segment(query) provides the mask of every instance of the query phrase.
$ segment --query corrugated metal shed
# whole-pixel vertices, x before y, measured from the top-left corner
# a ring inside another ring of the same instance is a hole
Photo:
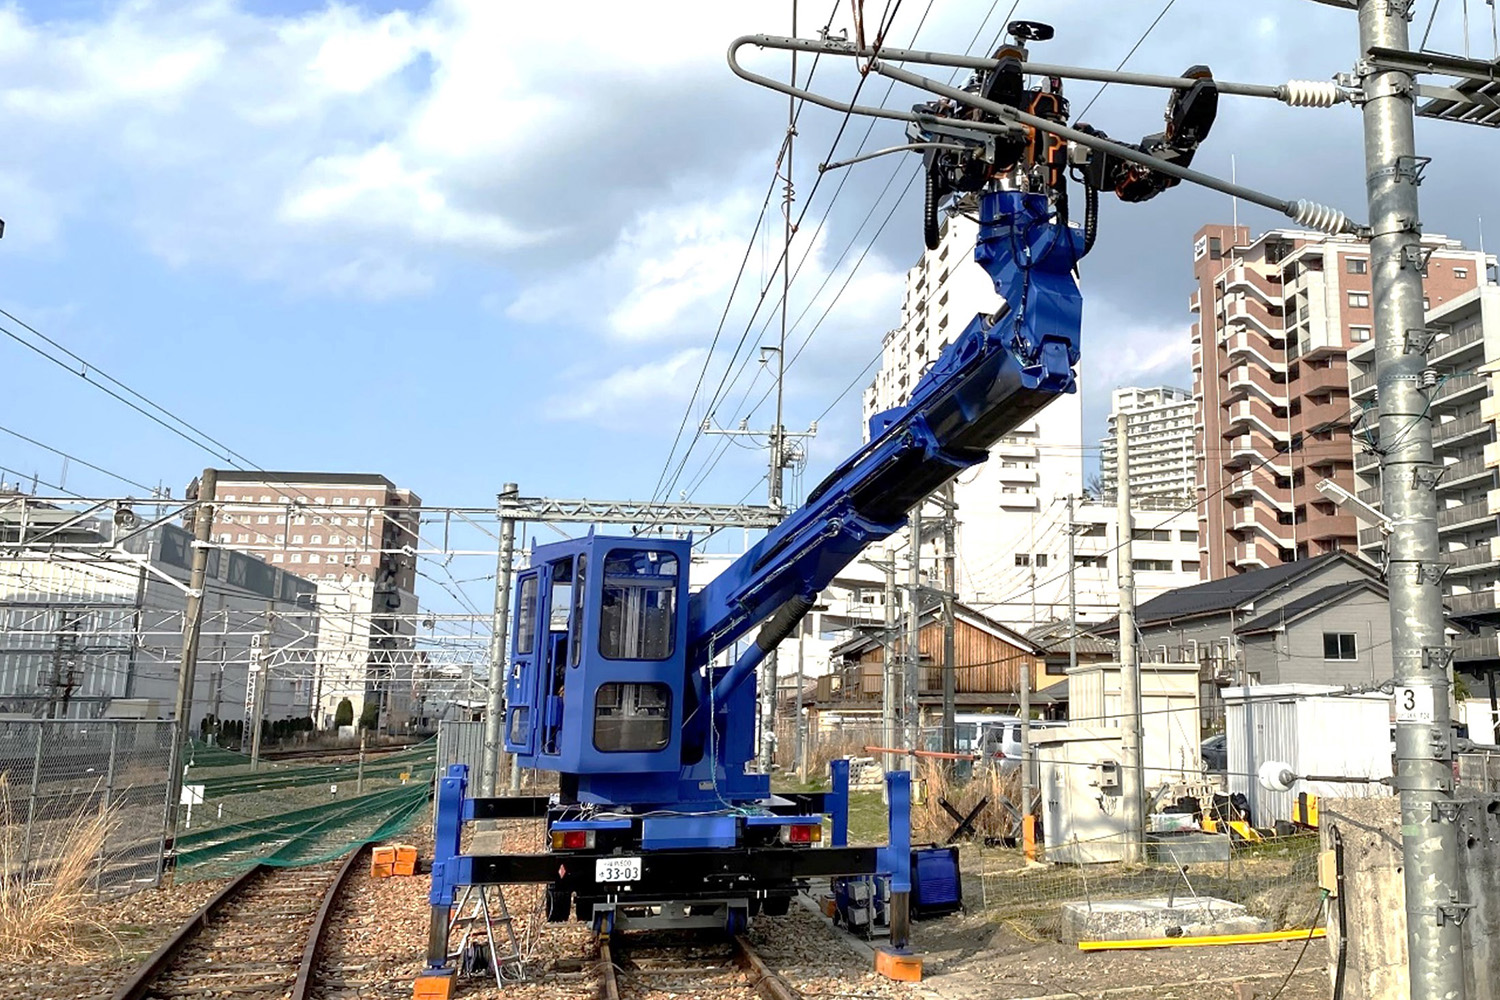
[[[1225,688],[1228,786],[1231,792],[1243,792],[1250,801],[1252,819],[1257,826],[1270,826],[1276,820],[1291,820],[1298,794],[1304,791],[1320,796],[1339,797],[1389,796],[1390,787],[1376,783],[1296,782],[1288,793],[1263,789],[1254,776],[1261,763],[1272,760],[1285,762],[1296,774],[1317,774],[1380,779],[1392,776],[1391,696],[1383,693],[1345,694],[1341,688],[1320,685],[1290,684]]]

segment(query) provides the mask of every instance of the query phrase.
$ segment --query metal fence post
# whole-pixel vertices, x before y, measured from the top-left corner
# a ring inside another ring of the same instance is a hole
[[[42,720],[37,720],[37,735],[32,769],[29,787],[27,817],[24,838],[22,863],[23,868],[29,864],[31,855],[33,824],[37,809],[44,738],[47,722]]]
[[[112,804],[117,763],[119,722],[109,722],[109,748],[102,811],[108,811]],[[104,870],[108,846],[107,841],[100,844],[96,874],[96,895],[102,892]]]

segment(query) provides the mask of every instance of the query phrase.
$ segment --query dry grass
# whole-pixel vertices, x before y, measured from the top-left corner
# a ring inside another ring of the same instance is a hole
[[[0,812],[9,819],[0,833],[0,953],[9,960],[78,959],[92,954],[91,944],[111,936],[107,927],[98,920],[92,883],[104,845],[118,820],[114,809],[83,810],[66,822],[46,824],[46,831],[35,838],[30,855],[41,860],[28,863],[24,856],[25,823],[12,808],[8,776],[0,774]]]
[[[1004,777],[993,768],[977,768],[973,778],[963,782],[956,781],[945,761],[925,758],[918,763],[917,775],[923,786],[922,800],[913,807],[913,830],[919,840],[943,842],[957,824],[942,806],[940,800],[945,800],[964,816],[986,797],[989,802],[974,823],[974,836],[981,838],[997,838],[1015,836],[1019,821],[1012,805],[1019,802],[1020,792],[1019,772]]]

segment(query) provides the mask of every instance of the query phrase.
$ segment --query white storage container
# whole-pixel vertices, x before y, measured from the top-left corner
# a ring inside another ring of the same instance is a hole
[[[1260,764],[1272,760],[1285,762],[1295,774],[1328,775],[1380,779],[1392,776],[1391,695],[1379,693],[1340,695],[1341,688],[1306,684],[1285,684],[1227,688],[1222,692],[1226,707],[1227,776],[1229,791],[1243,793],[1249,798],[1252,820],[1256,826],[1269,827],[1277,820],[1292,820],[1299,792],[1331,797],[1389,796],[1391,787],[1376,783],[1311,782],[1297,781],[1287,793],[1264,790],[1254,776]]]

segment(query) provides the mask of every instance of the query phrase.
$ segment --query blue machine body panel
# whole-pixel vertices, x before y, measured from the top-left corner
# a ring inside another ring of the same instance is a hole
[[[642,823],[643,830],[642,847],[646,850],[659,850],[689,848],[724,848],[737,846],[738,838],[738,818],[732,815],[704,814],[693,816],[648,817]]]

